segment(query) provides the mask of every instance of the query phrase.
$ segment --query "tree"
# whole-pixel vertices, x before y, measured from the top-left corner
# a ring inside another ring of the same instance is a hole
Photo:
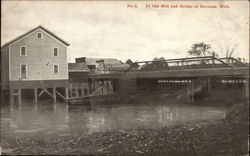
[[[206,56],[212,53],[209,52],[209,49],[211,49],[211,46],[208,44],[204,44],[206,43],[203,42],[199,43],[193,44],[192,48],[190,48],[192,49],[187,52],[191,55],[200,57],[201,56]]]

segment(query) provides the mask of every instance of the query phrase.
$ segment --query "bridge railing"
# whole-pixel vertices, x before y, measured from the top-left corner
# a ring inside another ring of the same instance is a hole
[[[107,68],[109,69],[94,69],[90,70],[90,74],[110,74],[119,73],[123,73],[126,71],[122,70],[114,70]]]
[[[131,66],[127,71],[127,72],[132,71],[153,71],[170,70],[174,70],[193,69],[198,69],[217,68],[231,68],[244,67],[248,66],[247,64],[243,63],[238,60],[234,58],[217,58],[213,56],[208,56],[204,57],[191,57],[187,58],[167,59],[163,59],[152,61],[144,61],[136,62],[133,64]]]
[[[126,70],[112,70],[111,68],[95,69],[91,70],[90,73],[93,74],[109,74],[120,73],[130,72],[151,71],[157,71],[174,70],[195,69],[199,69],[220,68],[235,68],[242,67],[246,67],[250,66],[236,59],[231,57],[229,58],[217,58],[213,56],[207,56],[205,57],[192,57],[186,58],[168,59],[164,59],[149,61],[145,61],[135,62]]]

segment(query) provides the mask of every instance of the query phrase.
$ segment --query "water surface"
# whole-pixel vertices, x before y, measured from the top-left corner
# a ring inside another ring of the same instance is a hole
[[[37,104],[24,100],[21,106],[16,105],[11,107],[7,106],[2,106],[1,111],[1,137],[15,136],[30,135],[30,136],[55,134],[63,137],[78,131],[84,131],[90,133],[101,131],[120,130],[118,129],[143,127],[147,128],[152,127],[163,127],[175,124],[182,124],[189,121],[210,120],[216,121],[217,120],[225,117],[226,110],[223,108],[214,107],[194,106],[169,104],[171,105],[158,103],[147,105],[149,104],[141,104],[137,105],[127,104],[122,104],[116,105],[112,104],[106,105],[96,105],[81,107],[74,109],[69,109],[66,103],[61,103],[53,104],[49,102],[40,102]]]

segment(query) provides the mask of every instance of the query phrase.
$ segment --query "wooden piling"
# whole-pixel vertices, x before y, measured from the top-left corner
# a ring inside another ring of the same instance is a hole
[[[245,94],[249,101],[249,77],[246,77],[245,80],[246,81],[245,86],[245,93],[247,94]]]
[[[71,83],[69,87],[70,97],[72,97],[72,85]]]
[[[85,87],[83,83],[81,83],[81,96],[83,97],[85,95],[84,90]]]
[[[187,80],[187,101],[191,100],[190,99],[189,93],[190,95],[189,90],[189,80]]]
[[[107,94],[110,94],[109,85],[108,81],[105,81],[107,92]]]
[[[208,83],[208,92],[210,95],[211,89],[210,78],[207,79]]]
[[[14,89],[10,88],[10,105],[13,105],[14,103]]]
[[[34,102],[37,103],[38,101],[38,99],[37,88],[34,88]]]
[[[77,84],[76,83],[75,90],[76,97],[79,97],[79,84]]]
[[[18,97],[18,103],[20,107],[21,104],[21,89],[18,89],[18,95],[17,93]]]
[[[65,87],[65,97],[67,101],[69,98],[69,91],[68,87]]]
[[[5,93],[3,89],[1,87],[1,105],[5,100]]]
[[[53,98],[55,104],[56,102],[56,87],[53,87]]]
[[[194,99],[194,80],[191,80],[191,100],[193,103]]]

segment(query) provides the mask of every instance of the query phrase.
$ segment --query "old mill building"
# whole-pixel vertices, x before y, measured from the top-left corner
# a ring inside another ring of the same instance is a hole
[[[42,26],[39,26],[8,42],[1,47],[1,89],[2,93],[9,91],[10,97],[10,102],[13,103],[16,97],[21,104],[21,93],[23,89],[30,89],[34,90],[34,97],[36,103],[38,98],[38,97],[45,93],[51,96],[55,102],[58,95],[62,98],[67,99],[68,95],[68,77],[67,48],[69,45],[69,43],[60,38],[56,35]]]

